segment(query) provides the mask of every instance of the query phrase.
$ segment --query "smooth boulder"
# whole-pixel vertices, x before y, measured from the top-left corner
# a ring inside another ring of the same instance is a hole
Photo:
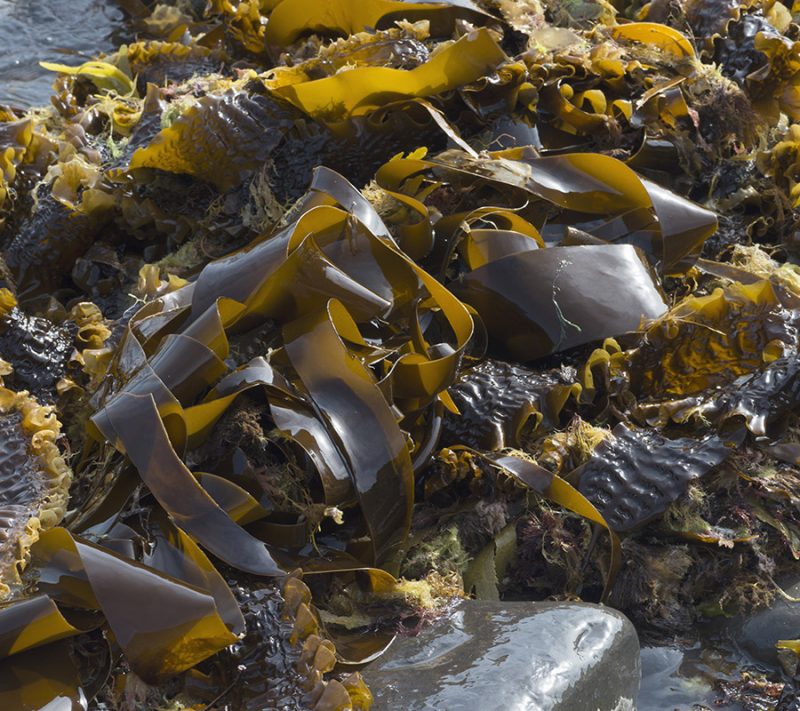
[[[419,711],[524,711],[625,711],[634,709],[640,681],[639,642],[632,623],[619,612],[603,606],[579,603],[463,601],[449,614],[413,638],[398,638],[386,654],[362,672],[375,697],[374,711],[404,709]]]

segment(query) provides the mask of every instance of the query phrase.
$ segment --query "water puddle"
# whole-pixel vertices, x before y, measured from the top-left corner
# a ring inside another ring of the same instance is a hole
[[[772,711],[778,703],[783,680],[778,669],[754,660],[739,650],[735,642],[729,639],[718,639],[714,641],[706,640],[689,647],[641,647],[642,680],[637,705],[638,711]]]

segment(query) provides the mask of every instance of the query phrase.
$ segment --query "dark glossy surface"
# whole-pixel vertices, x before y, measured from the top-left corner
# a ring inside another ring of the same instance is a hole
[[[300,655],[300,650],[289,642],[293,621],[282,618],[283,597],[277,587],[258,587],[251,590],[240,588],[233,590],[242,609],[248,630],[243,638],[231,646],[220,658],[223,685],[233,685],[231,690],[220,703],[219,711],[256,711],[260,709],[273,708],[277,709],[306,708],[303,699],[302,680],[296,668]]]
[[[736,641],[739,648],[753,659],[766,665],[778,665],[778,651],[775,646],[777,641],[797,639],[800,635],[800,603],[790,601],[779,596],[768,607],[758,611],[748,617],[739,615],[729,620],[720,621],[719,625]],[[781,581],[786,592],[792,598],[800,598],[800,579],[796,576],[787,581]]]
[[[519,361],[528,361],[582,344],[620,335],[638,329],[642,320],[656,318],[665,312],[667,308],[650,272],[635,249],[628,245],[558,247],[524,252],[502,258],[468,273],[455,291],[456,295],[475,308],[482,317],[489,333],[503,355]]]
[[[534,429],[542,417],[547,417],[549,425],[557,421],[558,411],[569,393],[569,388],[560,373],[535,371],[516,364],[489,359],[466,372],[450,392],[461,415],[445,414],[443,444],[459,443],[478,448],[491,450],[519,446],[519,436],[525,428]]]
[[[579,490],[598,508],[614,530],[627,531],[640,525],[661,513],[686,490],[690,481],[701,476],[727,458],[731,452],[717,436],[709,436],[702,440],[683,438],[671,440],[651,431],[634,431],[621,424],[614,429],[613,434],[596,448],[590,460],[579,469]]]
[[[38,512],[46,486],[45,475],[41,469],[41,463],[28,452],[29,438],[22,428],[22,415],[17,412],[0,414],[0,498],[0,570],[7,574],[18,558],[19,554],[17,542],[21,537],[30,518]]]
[[[27,390],[42,402],[52,402],[55,398],[55,388],[57,381],[65,375],[68,360],[72,354],[74,346],[74,334],[66,327],[58,326],[46,319],[28,315],[16,308],[0,321],[0,352],[5,360],[11,364],[14,370],[10,377],[5,378],[6,385],[13,387],[17,390]]]
[[[748,427],[754,434],[763,435],[771,430],[780,432],[785,425],[785,417],[800,403],[800,360],[795,353],[770,363],[759,372],[742,378],[725,392],[717,407],[728,417],[741,416],[746,422]]]
[[[17,292],[21,301],[59,287],[63,279],[73,269],[76,259],[82,256],[91,245],[100,229],[106,221],[106,211],[100,210],[91,216],[71,211],[43,190],[37,210],[31,215],[24,218],[5,249],[4,257],[17,285]]]

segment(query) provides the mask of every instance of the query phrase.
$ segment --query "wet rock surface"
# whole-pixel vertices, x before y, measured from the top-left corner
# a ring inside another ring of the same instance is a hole
[[[464,711],[479,708],[485,711],[516,709],[559,711],[586,709],[633,709],[639,686],[640,668],[638,639],[632,624],[620,613],[598,605],[565,603],[497,603],[469,601],[460,603],[452,613],[415,637],[398,639],[385,655],[366,670],[364,676],[375,697],[374,711],[400,709]]]
[[[796,639],[800,630],[800,602],[792,602],[782,597],[777,597],[769,607],[758,611],[749,617],[736,617],[723,623],[726,631],[744,653],[751,657],[754,661],[770,665],[778,665],[779,659],[776,643],[780,640]],[[784,591],[793,599],[800,597],[800,576],[792,581],[784,581]]]
[[[44,402],[52,402],[55,396],[56,383],[66,374],[67,364],[73,349],[73,336],[68,327],[58,327],[47,319],[28,315],[16,308],[0,324],[0,344],[5,360],[13,366],[13,375],[6,380],[21,390],[26,389]]]

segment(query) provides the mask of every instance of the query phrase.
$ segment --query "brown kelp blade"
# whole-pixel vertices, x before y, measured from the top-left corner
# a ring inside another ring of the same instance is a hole
[[[65,529],[56,528],[44,534],[36,545],[35,564],[40,577],[39,588],[46,594],[13,604],[0,611],[6,631],[3,636],[5,656],[80,633],[84,631],[68,623],[53,600],[67,607],[100,611],[133,668],[144,678],[153,680],[166,678],[192,666],[230,644],[236,638],[220,617],[213,597],[207,592],[99,547],[72,537]]]
[[[669,439],[651,432],[631,430],[623,425],[617,425],[611,436],[598,445],[588,462],[574,474],[578,482],[578,488],[597,508],[615,531],[623,532],[630,531],[664,512],[669,505],[683,494],[691,481],[702,476],[725,460],[732,452],[721,439],[713,435],[701,440],[687,438]]]
[[[484,320],[490,335],[508,356],[518,361],[527,361],[568,348],[637,330],[644,321],[658,317],[666,311],[666,306],[649,270],[633,246],[626,245],[558,247],[517,253],[489,263],[465,275],[461,284],[454,288],[455,294],[475,308]]]
[[[274,93],[314,118],[325,121],[340,121],[353,116],[363,115],[393,101],[417,97],[422,99],[477,80],[502,62],[507,57],[485,29],[479,29],[445,48],[423,65],[408,71],[377,67],[356,68],[324,79],[278,88]]]
[[[448,150],[427,161],[414,156],[396,158],[379,171],[378,178],[391,181],[402,193],[402,181],[430,170],[434,175],[479,185],[485,182],[514,191],[519,197],[519,203],[534,198],[550,205],[537,208],[536,212],[551,213],[552,205],[564,211],[567,224],[582,225],[592,234],[607,242],[624,242],[640,246],[653,262],[666,269],[698,251],[706,239],[717,229],[717,219],[713,213],[641,177],[619,160],[602,154],[574,153],[542,157],[533,147],[523,147],[474,156],[459,150]]]
[[[123,394],[111,405],[112,411],[108,414],[116,444],[126,452],[150,490],[173,519],[177,525],[201,542],[208,550],[235,567],[259,575],[283,575],[283,571],[266,546],[245,531],[210,497],[176,454],[170,442],[152,397]]]
[[[354,485],[371,532],[376,561],[384,559],[395,545],[404,539],[408,532],[413,499],[413,476],[408,448],[394,416],[374,379],[353,354],[348,353],[340,329],[355,330],[355,324],[339,302],[330,301],[325,312],[313,314],[284,326],[283,333],[287,356],[301,380],[317,412],[321,414],[337,439],[351,467]],[[324,361],[317,357],[320,352],[327,353]]]
[[[12,600],[0,609],[0,708],[88,707],[97,680],[85,680],[86,646],[102,641],[109,660],[97,664],[108,706],[130,702],[144,678],[161,705],[202,706],[367,709],[371,698],[357,680],[325,680],[335,666],[368,663],[392,641],[398,614],[425,620],[443,599],[468,593],[470,556],[494,595],[570,598],[603,583],[606,601],[623,557],[622,599],[630,593],[631,618],[678,608],[641,597],[671,587],[626,579],[666,567],[634,564],[640,548],[696,563],[674,588],[688,598],[694,572],[725,563],[750,577],[735,592],[762,597],[762,560],[780,547],[799,557],[792,469],[745,464],[707,476],[739,444],[796,466],[793,417],[800,399],[796,250],[800,129],[778,120],[800,116],[800,45],[788,6],[691,1],[676,9],[658,1],[636,7],[591,0],[570,3],[361,0],[233,0],[157,5],[125,0],[141,38],[98,61],[48,66],[58,72],[51,109],[27,113],[0,106],[0,288],[0,410],[27,389],[57,406],[66,426],[0,440],[1,588]],[[65,473],[54,507],[29,507],[30,491],[49,480],[31,467],[29,440],[76,463],[70,511]],[[770,258],[720,247],[744,238],[785,244]],[[725,507],[747,525],[727,526],[706,513]],[[80,312],[95,313],[97,333],[88,332]],[[19,434],[24,414],[0,420]],[[725,213],[724,230],[713,240],[717,209]],[[605,527],[611,552],[593,547]],[[22,307],[5,308],[15,288]]]

